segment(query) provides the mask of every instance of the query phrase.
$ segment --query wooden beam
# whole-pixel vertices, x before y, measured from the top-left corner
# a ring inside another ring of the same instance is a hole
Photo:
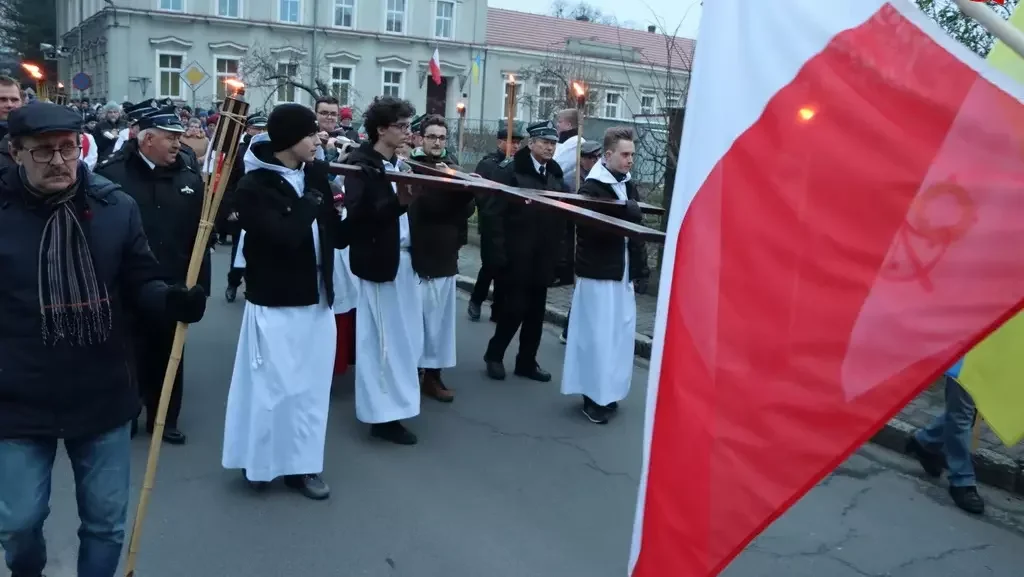
[[[526,203],[532,203],[563,212],[569,218],[579,223],[598,228],[610,233],[626,237],[639,238],[649,242],[664,243],[665,236],[662,232],[591,210],[537,194],[534,190],[509,187],[481,178],[469,177],[465,179],[401,172],[387,172],[387,179],[397,184],[474,193],[480,192],[489,193],[501,192]],[[346,177],[363,175],[362,168],[352,165],[330,163],[328,172]],[[425,166],[420,163],[415,164]]]
[[[617,207],[621,209],[625,208],[627,202],[619,200],[606,200],[583,196],[577,194],[560,192],[534,190],[530,189],[533,193],[542,196],[597,211],[613,210]],[[406,161],[417,173],[426,175],[446,177],[472,181],[478,181],[482,178],[474,176],[456,166],[448,165],[447,169],[437,167],[416,161]],[[663,215],[667,212],[663,207],[641,202],[637,202],[643,214]]]

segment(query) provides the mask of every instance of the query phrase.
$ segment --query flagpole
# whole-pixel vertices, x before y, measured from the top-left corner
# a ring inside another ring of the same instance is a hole
[[[1024,59],[1024,33],[1016,29],[992,10],[982,3],[971,0],[953,0],[963,13],[977,21],[982,27],[1002,42],[1020,57]]]

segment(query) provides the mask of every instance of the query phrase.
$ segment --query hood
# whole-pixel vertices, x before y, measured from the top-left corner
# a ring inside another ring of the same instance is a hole
[[[272,151],[269,145],[270,141],[270,137],[266,132],[253,137],[243,157],[243,164],[246,173],[259,169],[269,170],[286,176],[298,172],[302,172],[303,165],[296,169],[290,169],[275,162]]]
[[[597,162],[590,172],[586,175],[586,180],[595,180],[610,185],[629,182],[631,178],[630,174],[626,173],[625,178],[620,181],[612,174],[605,164],[606,163],[602,160]]]
[[[394,163],[395,159],[388,160],[375,150],[370,142],[366,141],[361,143],[359,146],[351,151],[347,158],[346,163],[352,165],[369,167],[381,172],[385,171],[385,162]]]

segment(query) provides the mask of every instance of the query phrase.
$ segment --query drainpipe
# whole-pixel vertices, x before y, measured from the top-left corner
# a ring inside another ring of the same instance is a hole
[[[312,39],[310,61],[311,72],[310,81],[310,87],[316,90],[317,70],[316,41],[317,43],[317,28],[319,12],[319,0],[313,0],[313,22]]]
[[[480,115],[480,122],[482,128],[483,126],[485,113],[484,108],[485,108],[487,80],[486,72],[488,60],[488,49],[485,47],[484,52],[483,63],[481,67],[480,76],[482,86],[481,90]]]
[[[85,68],[84,55],[84,43],[83,39],[84,33],[84,0],[79,0],[79,32],[78,36],[79,44],[78,48],[79,58],[79,70],[77,71],[72,70],[71,73],[72,77],[79,72],[84,72]],[[84,95],[84,91],[79,91],[79,96],[81,99]],[[57,46],[59,47],[60,43],[58,38]]]

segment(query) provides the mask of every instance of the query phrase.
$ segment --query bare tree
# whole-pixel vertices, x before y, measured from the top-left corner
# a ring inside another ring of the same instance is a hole
[[[551,5],[550,14],[559,18],[608,24],[615,24],[615,18],[609,15],[605,15],[599,8],[585,1],[554,0]]]
[[[959,10],[957,6],[948,0],[916,0],[918,7],[926,14],[934,20],[951,36],[979,55],[986,56],[993,45],[994,39],[982,26]],[[989,6],[1002,17],[1006,20],[1010,16],[1020,0],[1006,0],[1001,3],[988,2]]]
[[[607,80],[606,76],[592,60],[582,55],[567,51],[555,51],[550,53],[538,64],[521,68],[518,74],[523,80],[532,80],[537,89],[532,93],[521,93],[516,96],[520,106],[526,106],[530,111],[530,116],[537,119],[550,119],[560,109],[577,106],[575,84],[588,91],[586,105],[585,115],[592,116],[596,113],[597,98],[593,87],[598,86]]]
[[[339,94],[340,85],[333,85],[330,80],[329,66],[320,51],[311,57],[304,46],[269,48],[255,44],[246,54],[239,65],[239,75],[248,88],[261,88],[268,91],[263,105],[266,109],[277,92],[282,90],[286,100],[294,100],[294,91],[299,90],[308,94],[313,100],[331,94],[340,100],[354,102],[359,96],[350,84],[346,86],[347,94]]]

